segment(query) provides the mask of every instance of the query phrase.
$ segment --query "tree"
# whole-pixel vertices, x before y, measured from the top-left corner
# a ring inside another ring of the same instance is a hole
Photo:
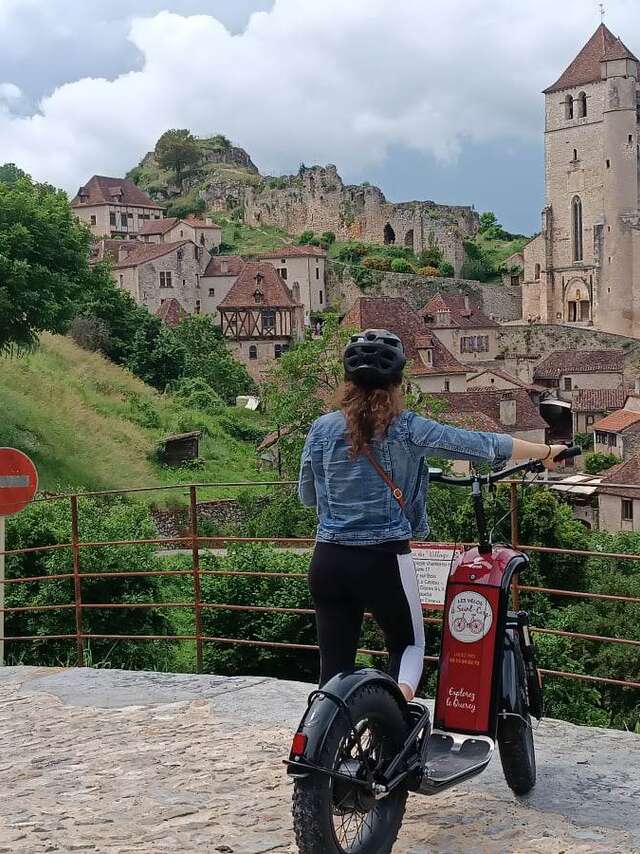
[[[621,461],[616,455],[609,453],[596,452],[587,455],[585,460],[584,469],[588,474],[595,475],[621,462]]]
[[[190,378],[202,378],[226,403],[233,404],[238,395],[247,393],[253,389],[253,383],[245,367],[231,356],[220,330],[215,324],[211,316],[203,315],[193,315],[185,318],[174,331],[175,339],[184,352],[184,366],[182,376]]]
[[[80,295],[94,291],[97,276],[88,265],[90,234],[86,227],[79,224],[74,216],[66,194],[45,185],[35,183],[28,177],[21,177],[15,166],[3,166],[4,180],[0,180],[0,352],[13,348],[28,349],[36,343],[38,331],[65,332],[72,318]]]
[[[184,375],[186,356],[186,351],[174,331],[165,325],[158,317],[146,314],[132,340],[126,366],[143,381],[162,391]]]
[[[484,233],[490,229],[501,228],[495,213],[491,211],[488,211],[481,214],[479,218],[480,222],[480,227],[479,229],[480,233]]]
[[[199,163],[201,152],[197,141],[188,129],[173,129],[165,132],[158,140],[155,147],[155,156],[158,163],[162,168],[168,169],[174,172],[179,183],[181,184],[185,170]]]
[[[4,183],[7,187],[13,187],[20,178],[28,177],[24,171],[12,163],[7,163],[0,166],[0,183]]]
[[[424,267],[428,266],[438,268],[443,260],[443,255],[436,237],[432,230],[429,235],[427,247],[419,256],[419,260],[420,266]]]

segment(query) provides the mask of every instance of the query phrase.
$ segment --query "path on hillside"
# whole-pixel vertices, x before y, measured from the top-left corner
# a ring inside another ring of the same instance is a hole
[[[289,811],[290,790],[280,763],[308,689],[307,685],[262,679],[20,667],[0,669],[0,766],[2,785],[0,804],[0,853],[85,852],[92,854],[160,854],[216,852],[223,854],[294,854]],[[538,729],[539,783],[532,797],[518,803],[502,779],[498,760],[478,779],[433,799],[411,796],[406,819],[394,854],[586,854],[592,852],[640,852],[638,808],[640,801],[640,737],[631,734],[578,727],[549,720]]]

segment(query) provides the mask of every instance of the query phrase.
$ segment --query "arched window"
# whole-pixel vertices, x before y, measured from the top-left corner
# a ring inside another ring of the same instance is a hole
[[[573,119],[574,115],[574,104],[573,97],[568,93],[564,101],[565,113],[565,119]]]
[[[255,345],[250,345],[249,348],[249,360],[253,360],[257,359],[257,346]]]
[[[587,117],[587,97],[585,93],[581,92],[576,99],[577,103],[577,114],[578,118]]]
[[[538,262],[537,264],[536,262],[534,270],[534,275],[535,281],[539,281],[540,279],[541,270],[541,266]]]
[[[582,205],[579,196],[574,196],[572,200],[571,207],[573,258],[574,261],[583,261],[583,236],[582,213]]]

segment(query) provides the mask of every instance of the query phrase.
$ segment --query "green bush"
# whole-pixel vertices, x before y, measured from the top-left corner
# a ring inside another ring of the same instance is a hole
[[[297,243],[300,245],[308,245],[315,235],[312,230],[305,230],[298,236]]]
[[[464,263],[461,270],[461,277],[465,279],[476,280],[484,283],[490,276],[490,271],[484,261],[477,259],[467,258]]]
[[[439,274],[440,276],[449,278],[454,276],[454,267],[450,262],[446,261],[442,261],[439,265]]]
[[[149,398],[144,398],[134,393],[128,394],[128,410],[126,414],[127,419],[145,428],[155,429],[159,427],[161,422],[160,414],[157,408]]]
[[[595,475],[621,462],[620,458],[613,454],[609,453],[596,452],[587,455],[585,459],[584,470],[589,474]]]
[[[437,277],[441,275],[439,269],[431,266],[426,266],[424,267],[420,267],[417,271],[418,274],[429,277]]]
[[[209,383],[201,377],[189,377],[180,379],[173,385],[171,390],[175,397],[185,408],[194,409],[199,409],[210,414],[216,414],[226,410],[226,404]]]
[[[391,262],[391,271],[398,273],[411,273],[416,272],[414,268],[407,260],[400,258],[394,258]]]
[[[326,231],[321,234],[321,239],[324,244],[331,245],[336,242],[336,234],[332,231]]]
[[[258,442],[262,440],[267,432],[264,427],[257,421],[255,413],[247,410],[231,407],[227,407],[224,413],[220,419],[221,424],[227,433],[235,438],[247,441]]]
[[[369,255],[363,259],[362,264],[366,269],[369,269],[381,271],[390,271],[392,268],[392,262],[390,258],[373,255]]]

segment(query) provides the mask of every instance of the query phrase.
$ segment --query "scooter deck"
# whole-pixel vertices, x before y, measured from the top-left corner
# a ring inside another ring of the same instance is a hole
[[[430,736],[427,750],[421,791],[443,788],[482,771],[492,757],[495,748],[492,740],[484,737],[460,736],[435,730]]]

